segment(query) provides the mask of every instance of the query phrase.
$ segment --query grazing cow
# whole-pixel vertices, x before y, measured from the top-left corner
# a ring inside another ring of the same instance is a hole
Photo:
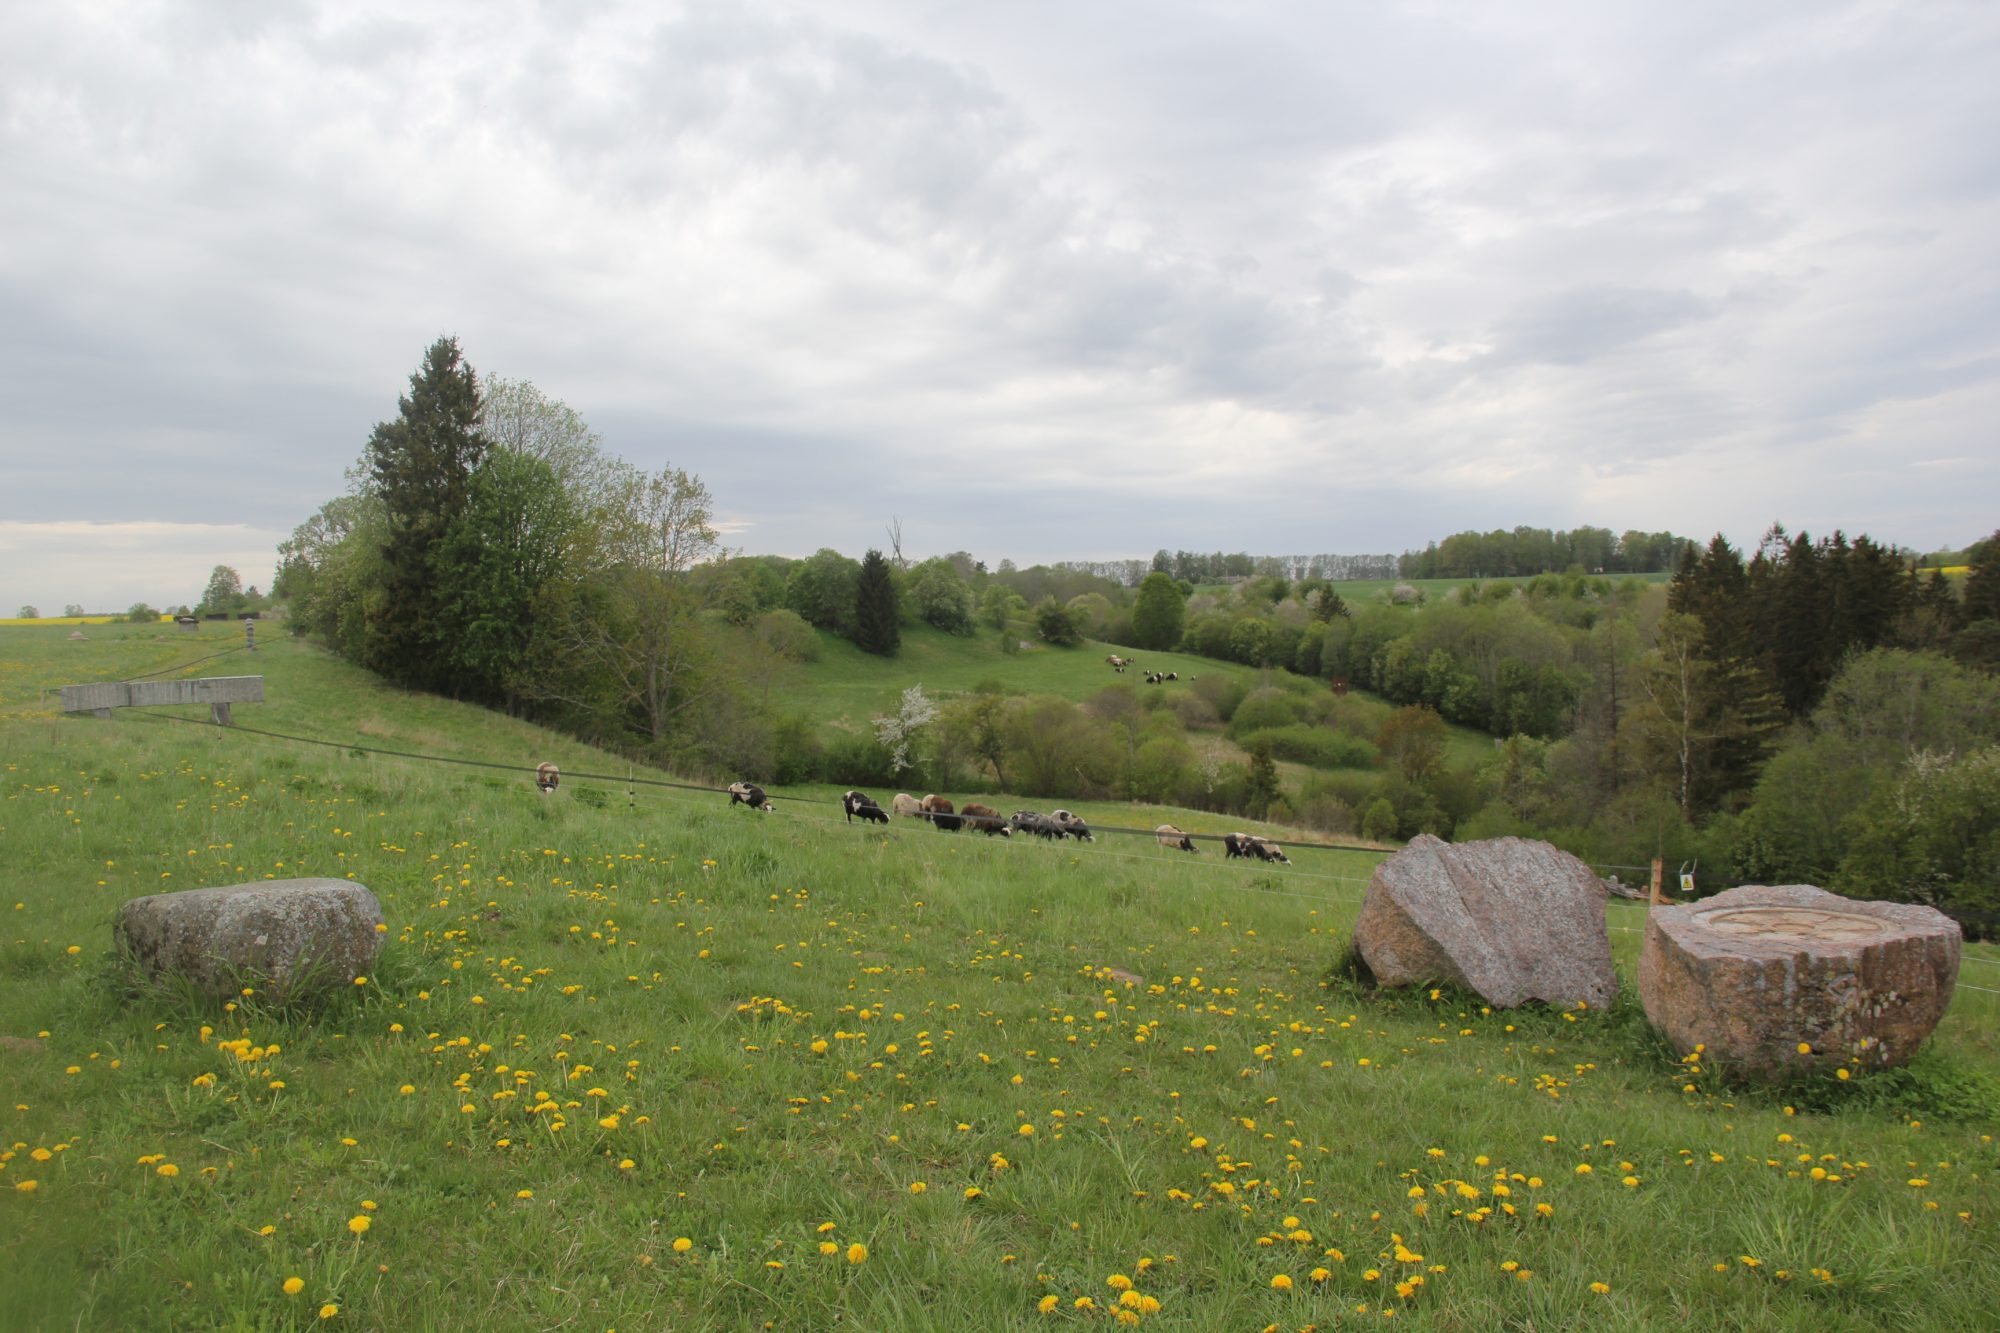
[[[1254,841],[1253,836],[1240,832],[1232,832],[1224,836],[1222,840],[1226,859],[1242,857],[1246,858],[1252,855],[1251,845]]]
[[[939,831],[948,832],[957,832],[962,824],[962,819],[954,813],[953,803],[948,799],[934,794],[927,794],[920,803],[921,809]]]
[[[1086,822],[1066,809],[1057,809],[1051,813],[1050,818],[1065,834],[1081,842],[1094,842],[1094,838]]]
[[[1059,840],[1063,835],[1063,830],[1053,819],[1037,812],[1022,810],[1014,813],[1011,819],[1012,828],[1049,840]]]
[[[536,772],[536,779],[539,790],[545,794],[553,792],[558,788],[560,777],[558,766],[550,762],[544,762],[538,765]]]
[[[748,781],[739,781],[731,784],[728,789],[731,805],[741,803],[755,810],[771,812],[774,808],[761,787]]]
[[[1168,681],[1178,681],[1178,676],[1177,672],[1167,672],[1164,679]]]
[[[1278,844],[1261,837],[1252,837],[1249,841],[1248,852],[1263,861],[1291,865],[1290,860]]]
[[[889,816],[876,804],[872,798],[858,791],[847,791],[842,798],[842,804],[849,824],[857,817],[865,821],[877,822],[886,825],[889,821]]]
[[[999,815],[998,811],[983,804],[968,802],[958,811],[967,828],[991,836],[1010,837],[1013,830]]]
[[[892,808],[897,815],[914,818],[920,817],[921,803],[913,795],[906,793],[899,793],[892,799]]]
[[[1197,848],[1189,835],[1171,824],[1162,824],[1156,828],[1156,836],[1160,846],[1197,854]]]

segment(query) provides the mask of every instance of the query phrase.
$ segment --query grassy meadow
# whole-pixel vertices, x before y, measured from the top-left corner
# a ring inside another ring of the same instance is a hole
[[[2000,951],[1977,947],[1937,1039],[1908,1071],[1745,1092],[1675,1061],[1652,1040],[1629,993],[1644,908],[1614,902],[1608,924],[1628,995],[1608,1010],[1490,1012],[1452,992],[1373,993],[1337,968],[1376,853],[1300,850],[1289,868],[1173,853],[1136,837],[1053,845],[844,823],[832,799],[755,814],[712,794],[618,782],[626,766],[522,722],[389,688],[309,646],[281,638],[197,665],[191,674],[265,674],[268,703],[237,706],[235,732],[129,709],[112,722],[56,715],[52,686],[163,671],[241,642],[162,626],[103,626],[82,643],[44,628],[0,628],[0,911],[0,1328],[11,1329],[1229,1329],[1842,1329],[1989,1327],[1999,1303]],[[292,876],[354,877],[380,897],[389,929],[376,971],[317,1007],[274,1007],[253,991],[224,1006],[130,982],[110,953],[110,920],[125,899],[168,890]],[[605,774],[539,796],[526,773],[386,757],[355,746]],[[1073,657],[1105,684],[1101,652],[1010,657],[1023,668]],[[869,708],[858,663],[841,702],[826,717]],[[1182,827],[1218,832],[1241,821],[1170,810]],[[253,736],[247,727],[321,738],[325,746]],[[1129,808],[1078,808],[1107,825]]]
[[[1088,640],[1075,648],[1054,648],[1037,642],[1014,653],[1003,652],[997,632],[983,628],[971,636],[955,636],[926,625],[903,626],[900,653],[888,663],[833,634],[820,631],[817,660],[787,673],[786,704],[812,720],[823,733],[868,734],[872,716],[894,711],[903,689],[918,683],[933,697],[971,692],[987,685],[1083,702],[1108,686],[1126,684],[1137,690],[1186,690],[1202,675],[1226,677],[1251,690],[1266,676],[1300,682],[1300,678],[1184,653],[1140,650]],[[1479,762],[1492,755],[1492,738],[1470,728],[1447,722],[1448,750],[1454,762]],[[1196,735],[1190,741],[1238,764],[1245,758],[1242,749],[1221,735]],[[1119,675],[1104,660],[1110,653],[1136,658],[1140,665]],[[1143,673],[1151,671],[1178,673],[1179,680],[1148,686]],[[1280,762],[1280,770],[1293,782],[1308,771],[1304,765]]]

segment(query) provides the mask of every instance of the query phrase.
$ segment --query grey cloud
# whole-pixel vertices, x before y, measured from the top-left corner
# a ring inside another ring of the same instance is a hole
[[[1513,312],[1493,330],[1494,360],[1504,363],[1542,362],[1574,366],[1604,356],[1662,333],[1711,317],[1714,307],[1691,292],[1591,285],[1557,292]]]

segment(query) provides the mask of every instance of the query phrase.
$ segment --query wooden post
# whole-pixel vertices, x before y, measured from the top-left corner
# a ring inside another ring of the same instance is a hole
[[[1664,876],[1663,858],[1656,857],[1651,861],[1650,904],[1670,904],[1671,900],[1666,897],[1663,892]]]

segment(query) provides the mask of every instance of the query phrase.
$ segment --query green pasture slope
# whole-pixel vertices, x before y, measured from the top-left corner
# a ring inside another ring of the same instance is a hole
[[[1608,1011],[1490,1013],[1454,994],[1371,994],[1336,973],[1372,857],[1308,852],[1290,869],[1173,853],[1136,838],[1058,846],[846,825],[829,802],[758,815],[707,794],[574,779],[546,798],[521,774],[368,755],[161,720],[57,718],[37,687],[169,667],[199,648],[143,627],[74,644],[0,628],[0,849],[7,928],[0,938],[0,1326],[9,1329],[1005,1329],[1140,1326],[1193,1330],[1403,1325],[1435,1329],[1977,1329],[2000,1304],[1995,1198],[1996,995],[1966,989],[1912,1071],[1773,1092],[1735,1092],[1673,1064],[1623,1001]],[[254,993],[224,1006],[127,984],[109,953],[109,920],[120,901],[167,889],[295,875],[354,876],[381,897],[389,930],[376,972],[315,1009],[275,1009]],[[610,771],[622,767],[512,720],[386,689],[308,647],[282,642],[196,668],[266,675],[271,702],[237,708],[244,724],[387,748]],[[1641,911],[1616,905],[1611,939],[1629,983]],[[1990,948],[1965,980],[1993,982]]]
[[[872,717],[895,710],[903,690],[919,684],[933,697],[970,692],[986,686],[1027,694],[1051,694],[1081,703],[1110,685],[1129,684],[1136,690],[1188,690],[1201,675],[1223,676],[1252,689],[1266,676],[1275,683],[1306,684],[1301,678],[1182,653],[1141,650],[1089,640],[1072,649],[1035,643],[1014,653],[1002,652],[1000,635],[988,629],[971,636],[954,636],[927,626],[904,626],[900,653],[889,660],[864,652],[845,639],[821,633],[819,659],[794,671],[785,687],[784,706],[809,718],[824,732],[868,733]],[[1448,723],[1451,756],[1458,762],[1482,763],[1492,752],[1492,739],[1470,728]],[[1104,660],[1111,654],[1136,657],[1141,667],[1118,675]],[[1178,672],[1178,681],[1149,686],[1144,680],[1144,671]]]

